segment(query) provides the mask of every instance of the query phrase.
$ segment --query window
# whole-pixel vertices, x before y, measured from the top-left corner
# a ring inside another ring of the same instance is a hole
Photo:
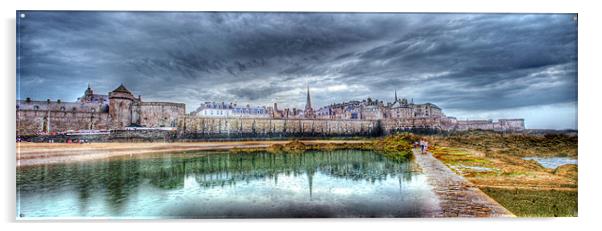
[[[62,106],[61,108],[60,106],[60,111],[65,111],[66,110],[64,106]]]
[[[39,106],[38,105],[34,105],[34,110],[39,110]]]

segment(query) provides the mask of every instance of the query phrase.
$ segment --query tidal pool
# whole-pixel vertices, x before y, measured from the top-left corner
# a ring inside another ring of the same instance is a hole
[[[416,217],[427,216],[438,204],[436,197],[423,174],[419,172],[415,162],[395,162],[369,151],[346,150],[327,152],[308,152],[301,154],[272,154],[268,153],[238,154],[197,152],[193,153],[152,155],[132,158],[113,158],[94,161],[17,168],[17,216],[23,219],[32,218],[84,218],[88,217],[121,218],[259,218],[294,217]]]
[[[548,168],[554,169],[562,165],[569,164],[577,164],[577,159],[570,158],[566,157],[525,157],[522,159],[529,160],[534,160],[543,166],[543,167]]]

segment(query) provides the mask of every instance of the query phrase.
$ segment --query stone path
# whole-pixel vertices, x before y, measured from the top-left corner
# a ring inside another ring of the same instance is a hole
[[[418,150],[414,150],[414,154],[416,161],[422,169],[439,200],[440,204],[440,209],[434,212],[433,216],[438,217],[515,217],[511,212],[492,199],[463,177],[457,174],[452,171],[440,161],[433,157],[431,153],[425,154],[421,154]]]

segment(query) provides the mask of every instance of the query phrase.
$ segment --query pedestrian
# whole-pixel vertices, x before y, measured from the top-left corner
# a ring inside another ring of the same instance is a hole
[[[424,141],[424,149],[423,153],[425,153],[426,154],[428,150],[428,142],[426,141]]]

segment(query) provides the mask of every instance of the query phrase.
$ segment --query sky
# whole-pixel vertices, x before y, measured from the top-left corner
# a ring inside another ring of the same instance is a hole
[[[446,115],[464,119],[524,118],[526,127],[534,129],[577,129],[577,14],[438,14],[370,13],[308,13],[172,12],[91,12],[19,11],[17,15],[17,99],[44,99],[75,101],[90,83],[95,93],[107,94],[122,83],[135,95],[141,95],[144,101],[184,102],[188,112],[195,110],[201,103],[207,101],[270,106],[304,108],[308,85],[314,109],[334,103],[369,98],[393,102],[395,90],[399,96],[418,103],[433,103],[441,107]]]

